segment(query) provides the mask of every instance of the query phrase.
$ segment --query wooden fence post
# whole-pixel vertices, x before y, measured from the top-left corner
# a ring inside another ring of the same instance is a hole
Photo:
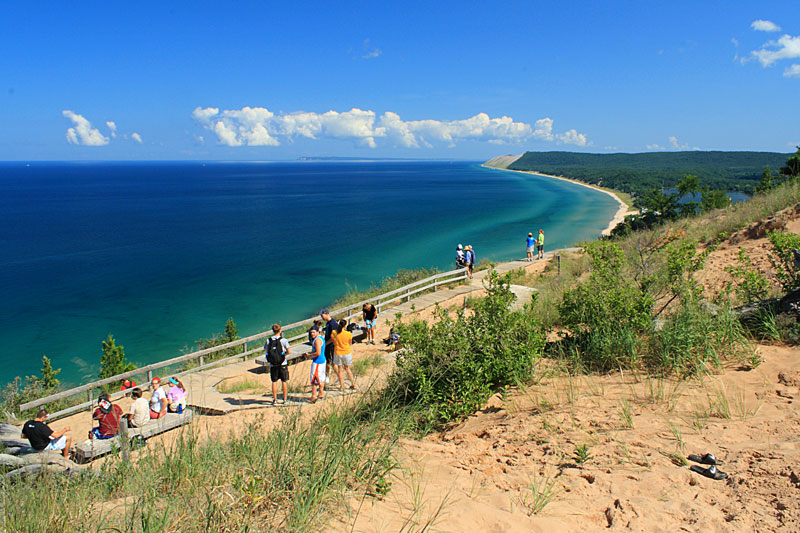
[[[128,462],[130,458],[130,443],[128,433],[128,417],[123,416],[120,422],[119,440],[120,442],[121,457],[123,461]]]
[[[247,342],[243,343],[243,361],[246,361],[247,357],[246,352],[247,354]]]
[[[148,370],[147,373],[147,377],[148,385],[151,381],[152,383],[152,376],[153,378],[152,371],[153,370]]]
[[[561,272],[561,258],[560,254],[558,255],[557,255],[558,273],[560,276]]]

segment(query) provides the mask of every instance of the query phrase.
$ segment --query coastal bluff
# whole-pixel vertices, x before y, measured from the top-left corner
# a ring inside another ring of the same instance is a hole
[[[483,164],[483,166],[500,169],[508,169],[508,167],[519,159],[524,154],[519,154],[517,155],[505,155],[496,157],[491,159]]]

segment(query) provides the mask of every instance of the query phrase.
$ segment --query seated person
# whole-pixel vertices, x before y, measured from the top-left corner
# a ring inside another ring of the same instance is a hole
[[[124,415],[128,422],[129,427],[143,427],[150,419],[150,413],[148,401],[142,397],[142,391],[137,387],[132,390],[131,395],[134,400],[130,408],[130,412],[128,414]]]
[[[186,401],[187,393],[184,386],[181,381],[174,377],[171,377],[169,381],[172,386],[167,393],[168,405],[168,411],[173,412],[182,413],[186,406]]]
[[[133,380],[129,379],[124,379],[126,380],[123,380],[120,387],[120,391],[124,391],[133,388],[137,386],[135,382]]]
[[[120,406],[112,403],[109,398],[108,394],[104,393],[98,397],[98,406],[91,417],[99,422],[99,426],[92,429],[89,433],[89,438],[108,439],[116,436],[119,432],[120,421],[123,413]]]
[[[21,434],[22,438],[27,438],[34,450],[39,451],[51,450],[52,451],[62,451],[63,458],[68,458],[71,442],[71,437],[65,435],[69,428],[67,427],[60,431],[54,432],[49,426],[44,423],[49,413],[44,409],[40,409],[37,414],[36,418],[28,421],[24,424]]]
[[[150,414],[150,419],[158,419],[166,415],[168,402],[166,393],[160,385],[160,378],[154,377],[151,382],[151,396],[149,404]]]

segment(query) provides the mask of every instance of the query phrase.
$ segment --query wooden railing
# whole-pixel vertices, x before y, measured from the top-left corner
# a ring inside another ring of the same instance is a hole
[[[191,373],[238,361],[244,361],[264,351],[262,344],[257,342],[273,335],[272,329],[241,339],[138,368],[134,370],[92,382],[20,405],[20,412],[86,393],[87,401],[50,414],[48,420],[59,418],[94,406],[94,393],[103,385],[118,384],[126,379],[145,376],[146,382],[139,387],[148,390],[154,371],[183,364],[196,360],[197,366],[170,374],[178,377]],[[408,301],[415,295],[430,289],[437,290],[444,285],[467,280],[466,270],[464,268],[438,274],[368,299],[330,311],[331,317],[345,320],[349,322],[354,318],[361,316],[363,304],[372,301],[379,312],[403,300]],[[206,363],[205,357],[221,351],[234,349],[238,352],[233,355]],[[313,317],[283,326],[283,330],[287,331],[309,325],[317,317]],[[286,339],[292,344],[307,338],[306,331]],[[129,391],[119,391],[109,394],[111,399],[122,397]],[[297,359],[305,354],[293,354],[288,359]]]

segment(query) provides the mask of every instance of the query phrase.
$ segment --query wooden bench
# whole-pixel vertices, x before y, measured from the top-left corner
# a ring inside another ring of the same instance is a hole
[[[174,413],[168,413],[160,419],[152,420],[140,428],[128,428],[127,433],[129,438],[139,437],[144,440],[154,436],[187,424],[192,420],[195,412],[191,409],[187,409],[182,414]],[[116,436],[110,439],[87,439],[75,445],[75,454],[78,461],[84,462],[109,453],[121,448],[120,436]]]

